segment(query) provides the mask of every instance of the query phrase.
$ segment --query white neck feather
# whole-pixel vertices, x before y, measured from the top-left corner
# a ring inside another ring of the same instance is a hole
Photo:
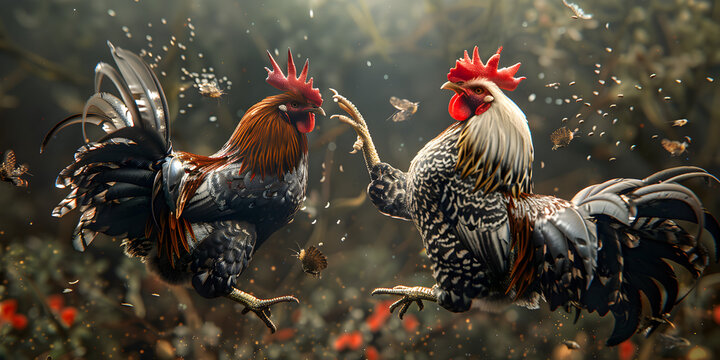
[[[466,127],[458,142],[460,149],[460,156],[458,168],[464,176],[478,175],[477,184],[486,191],[493,191],[499,187],[521,192],[530,192],[531,168],[534,157],[534,152],[531,135],[525,115],[515,103],[511,100],[492,82],[483,81],[482,85],[490,92],[494,99],[488,110],[467,120]]]

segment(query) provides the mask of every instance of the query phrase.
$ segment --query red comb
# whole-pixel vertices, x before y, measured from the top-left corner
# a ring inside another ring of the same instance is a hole
[[[300,76],[296,78],[296,68],[293,61],[293,57],[289,48],[288,50],[288,67],[287,65],[288,76],[286,77],[269,51],[267,53],[270,59],[273,69],[265,68],[268,72],[266,82],[280,90],[294,92],[300,94],[310,102],[317,106],[321,106],[323,101],[319,89],[312,88],[313,78],[306,82],[307,74],[310,60],[306,60]]]
[[[486,64],[483,64],[478,54],[478,47],[474,46],[473,57],[471,61],[467,51],[464,52],[464,58],[456,61],[456,66],[449,71],[448,76],[448,80],[452,82],[465,81],[480,77],[492,81],[501,89],[511,91],[515,90],[518,85],[526,77],[515,78],[514,76],[517,72],[521,64],[519,63],[507,68],[498,69],[500,54],[502,50],[502,45],[494,55],[490,57]]]

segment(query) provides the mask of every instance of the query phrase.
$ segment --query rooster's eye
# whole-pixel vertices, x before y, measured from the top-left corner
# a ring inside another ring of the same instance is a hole
[[[479,87],[478,88],[474,88],[476,89],[474,90],[476,94],[482,94],[484,91],[484,89]]]
[[[299,104],[296,102],[292,102],[291,105],[293,108],[297,108]]]

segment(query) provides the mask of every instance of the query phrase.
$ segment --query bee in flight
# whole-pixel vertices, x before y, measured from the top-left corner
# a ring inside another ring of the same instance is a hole
[[[553,144],[552,150],[556,150],[559,148],[568,146],[572,140],[576,137],[578,130],[572,131],[564,127],[562,127],[555,130],[550,136],[551,141]]]
[[[402,99],[392,96],[389,100],[390,104],[398,110],[388,119],[393,119],[393,122],[400,122],[408,120],[409,118],[417,112],[419,106],[419,102],[413,102],[406,99]]]
[[[320,278],[320,272],[326,268],[328,264],[327,261],[327,257],[318,249],[314,246],[310,246],[307,250],[305,249],[301,249],[294,254],[300,261],[304,272],[311,275],[316,278]]]
[[[213,82],[203,82],[198,84],[198,90],[201,95],[206,97],[213,98],[217,99],[221,97],[226,93],[218,86],[217,82],[211,81]]]
[[[28,187],[28,181],[20,177],[25,174],[29,174],[27,165],[17,165],[16,162],[15,154],[13,150],[7,150],[4,155],[3,161],[0,165],[0,181],[10,182],[19,187]]]
[[[661,142],[662,147],[673,156],[678,156],[686,152],[689,145],[687,142],[674,141],[667,139],[662,139]]]

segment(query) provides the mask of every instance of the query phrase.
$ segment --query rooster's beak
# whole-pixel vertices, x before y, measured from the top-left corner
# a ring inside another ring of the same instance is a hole
[[[450,90],[451,90],[455,92],[459,95],[463,95],[464,91],[462,87],[452,82],[449,81],[444,83],[441,87],[441,89]]]
[[[308,111],[319,115],[326,116],[326,114],[322,107],[314,107]]]

